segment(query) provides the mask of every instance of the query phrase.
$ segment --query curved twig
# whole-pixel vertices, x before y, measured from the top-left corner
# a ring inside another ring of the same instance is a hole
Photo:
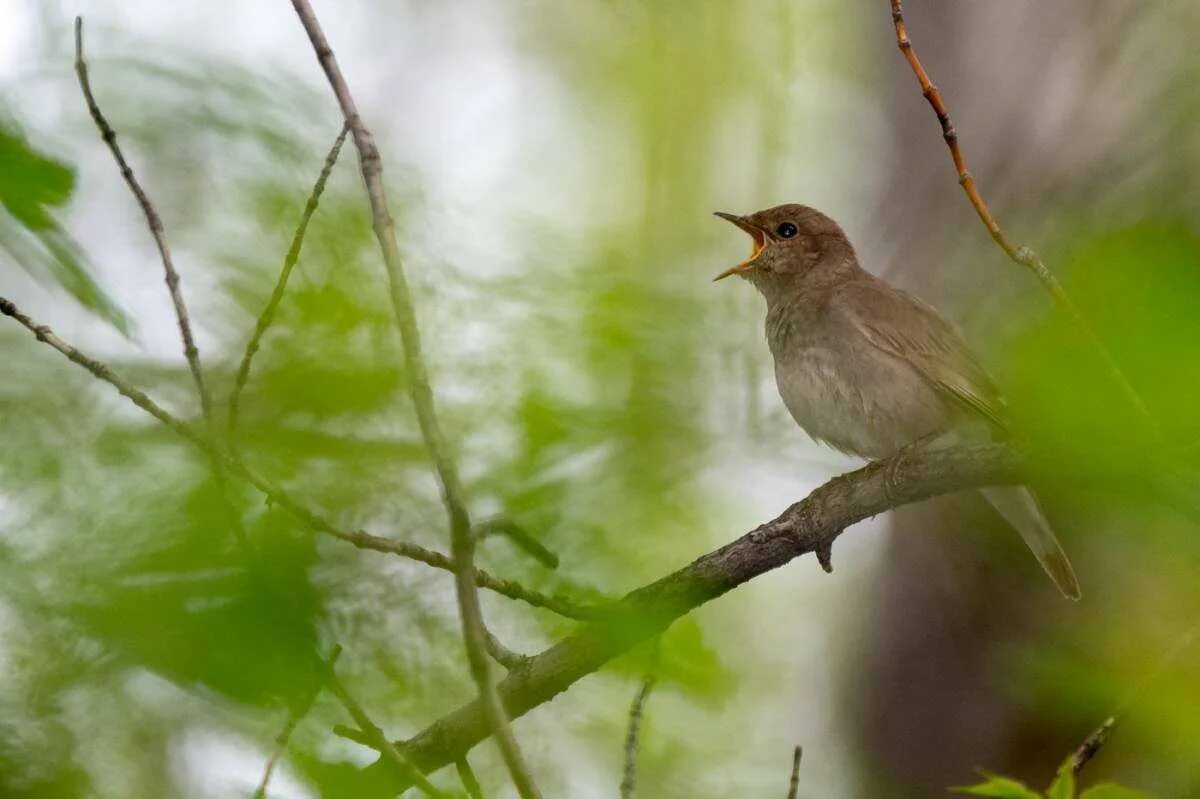
[[[890,0],[897,44],[917,79],[923,93],[938,119],[960,183],[971,205],[995,242],[1013,262],[1030,270],[1039,280],[1079,331],[1100,356],[1110,376],[1149,429],[1161,438],[1159,425],[1141,396],[1125,376],[1121,368],[1085,317],[1067,294],[1054,274],[1031,247],[1016,244],[1009,239],[986,204],[967,165],[950,112],[937,87],[933,83],[916,53],[907,32],[901,0]]]

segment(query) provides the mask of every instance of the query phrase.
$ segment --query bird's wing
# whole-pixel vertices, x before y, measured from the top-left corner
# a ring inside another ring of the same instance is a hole
[[[890,355],[906,362],[940,392],[957,404],[986,418],[1001,428],[1005,427],[1003,399],[991,378],[971,353],[956,331],[932,308],[920,300],[873,278],[844,284],[838,292],[838,304],[858,331],[872,344]]]

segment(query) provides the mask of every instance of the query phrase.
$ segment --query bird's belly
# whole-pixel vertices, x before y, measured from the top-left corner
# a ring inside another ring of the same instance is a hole
[[[781,396],[792,417],[811,437],[845,452],[869,458],[887,457],[900,448],[923,437],[946,429],[951,424],[951,411],[922,378],[906,365],[873,348],[850,353],[827,347],[798,347],[776,362],[776,381]]]

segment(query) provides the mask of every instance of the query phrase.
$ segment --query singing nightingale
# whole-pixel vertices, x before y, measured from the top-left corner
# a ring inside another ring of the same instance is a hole
[[[1004,398],[952,326],[928,305],[865,271],[842,228],[827,215],[801,204],[787,204],[744,216],[717,212],[753,238],[750,258],[716,277],[737,275],[752,283],[767,301],[766,338],[774,360],[777,388],[792,417],[812,438],[847,453],[871,459],[887,458],[913,442],[972,435],[983,426],[1002,433],[1005,426]],[[981,493],[1019,533],[1062,593],[1073,600],[1081,597],[1074,571],[1034,494],[1025,487],[982,488]]]

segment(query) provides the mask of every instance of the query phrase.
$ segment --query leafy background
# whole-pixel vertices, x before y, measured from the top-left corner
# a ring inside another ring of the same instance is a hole
[[[935,124],[894,48],[887,7],[816,0],[548,3],[498,1],[317,6],[380,143],[436,386],[477,517],[511,517],[562,559],[550,572],[499,538],[484,543],[479,559],[490,571],[584,599],[617,595],[675,568],[779,511],[851,462],[816,447],[792,426],[774,395],[757,296],[707,279],[743,253],[744,241],[708,214],[804,200],[842,219],[869,267],[932,300],[960,322],[1008,391],[1019,430],[1047,465],[1037,480],[1084,581],[1085,602],[1064,607],[1014,537],[967,496],[882,516],[839,541],[832,578],[807,559],[767,576],[675,625],[662,642],[639,768],[642,796],[781,796],[792,745],[805,745],[802,796],[931,796],[986,767],[1041,788],[1082,738],[1111,712],[1123,721],[1082,782],[1118,781],[1168,798],[1199,793],[1195,522],[1130,484],[1136,473],[1195,463],[1198,196],[1196,8],[1181,0],[1146,10],[1136,3],[911,4],[910,30],[955,112],[974,172],[1014,236],[1041,249],[1145,396],[1164,433],[1155,444],[1030,278],[1002,260],[958,194]],[[285,717],[313,686],[312,651],[342,643],[341,677],[391,735],[407,736],[470,696],[447,575],[316,537],[248,491],[233,496],[256,550],[249,558],[227,532],[204,461],[114,395],[10,325],[0,328],[0,793],[19,797],[250,795]],[[147,232],[80,100],[70,64],[70,18],[83,10],[96,93],[166,221],[215,395],[222,400],[339,119],[288,5],[213,3],[185,10],[149,4],[8,2],[0,69],[0,287],[23,307],[187,417],[198,412]],[[250,463],[341,524],[444,548],[443,515],[411,410],[353,154],[347,149],[314,220],[278,320],[265,339],[242,403],[239,444]],[[516,726],[547,796],[614,795],[627,706],[653,657],[648,648],[621,659]],[[370,753],[329,733],[345,711],[323,696],[297,731],[272,796],[336,796]],[[532,653],[571,627],[559,618],[485,594],[488,623],[511,646]],[[472,754],[490,796],[510,791],[493,750]],[[1113,476],[1085,490],[1067,476],[1081,458]]]

